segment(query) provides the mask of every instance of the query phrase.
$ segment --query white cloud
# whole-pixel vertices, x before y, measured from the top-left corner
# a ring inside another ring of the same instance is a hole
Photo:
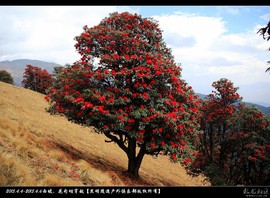
[[[2,38],[0,41],[0,61],[8,59],[28,58],[39,59],[47,61],[52,61],[62,64],[71,63],[79,59],[79,55],[75,52],[74,43],[75,45],[74,37],[80,34],[84,25],[92,26],[96,25],[105,17],[110,13],[117,11],[117,7],[111,6],[37,6],[29,7],[0,7],[0,20],[1,24],[4,28],[0,32]]]
[[[242,74],[246,72],[247,71],[247,67],[246,67],[242,65],[238,65],[231,67],[222,66],[217,67],[211,66],[208,68],[208,72],[211,74],[218,75],[222,75],[226,76],[229,75]]]
[[[196,42],[196,47],[204,47],[202,48],[208,47],[214,44],[216,39],[223,33],[226,31],[224,25],[224,21],[221,20],[221,18],[208,17],[178,12],[173,14],[167,15],[157,16],[153,16],[159,23],[162,30],[164,30],[164,37],[165,39],[173,33],[177,34],[182,37],[186,38],[191,37],[195,38]],[[216,27],[214,28],[211,27]]]
[[[269,22],[270,18],[270,12],[269,14],[265,14],[260,17],[261,18],[267,22]]]
[[[179,12],[151,17],[157,20],[163,32],[163,37],[168,47],[172,48],[175,61],[182,64],[182,76],[189,84],[193,86],[196,92],[206,93],[210,93],[212,89],[211,85],[213,81],[218,80],[223,77],[233,81],[237,86],[261,81],[270,82],[270,78],[265,73],[269,44],[256,33],[261,26],[260,24],[248,31],[237,34],[233,34],[228,31],[226,25],[228,22],[218,15],[218,17],[210,17],[187,13]],[[80,58],[74,47],[75,42],[73,38],[83,32],[83,25],[93,26],[98,24],[104,18],[110,16],[108,14],[116,11],[121,12],[126,11],[134,13],[140,11],[126,6],[23,6],[2,6],[0,9],[0,23],[2,27],[0,30],[0,61],[23,58],[38,59],[62,64],[74,62]],[[240,14],[238,8],[226,7],[218,7],[219,13],[225,12],[234,15]],[[265,19],[270,15],[263,15],[262,18]]]
[[[234,82],[235,86],[259,82],[261,81],[270,82],[270,78],[265,75],[266,61],[262,60],[262,57],[269,55],[266,51],[268,44],[257,34],[258,26],[248,31],[236,34],[228,32],[225,21],[220,17],[207,17],[198,15],[182,13],[173,13],[169,15],[155,16],[154,17],[159,23],[162,30],[164,30],[163,35],[168,47],[172,48],[172,51],[175,58],[176,62],[181,63],[183,68],[182,75],[187,82],[192,85],[195,91],[208,94],[213,89],[211,85],[213,81],[217,81],[221,78],[226,78]],[[222,8],[223,11],[229,12],[232,14],[238,14],[238,9],[231,10],[228,8]],[[182,38],[188,38],[193,41],[192,45],[185,45],[185,39],[182,43]],[[175,37],[181,38],[176,42],[171,42],[178,39]],[[251,95],[245,94],[249,97]]]

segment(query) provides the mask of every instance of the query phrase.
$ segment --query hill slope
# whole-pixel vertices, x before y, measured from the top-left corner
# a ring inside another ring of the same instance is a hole
[[[187,175],[185,171],[181,165],[169,162],[168,158],[164,156],[160,156],[156,158],[149,156],[144,157],[140,171],[141,179],[133,179],[124,174],[127,167],[127,158],[123,151],[116,145],[112,143],[105,143],[105,136],[94,132],[91,128],[84,127],[72,123],[68,121],[63,117],[51,115],[44,110],[49,106],[44,99],[44,95],[19,87],[0,82],[0,162],[0,186],[20,185],[41,186],[65,186],[72,185],[107,186],[141,186],[195,186],[210,185],[203,183],[204,178],[201,176],[193,178]]]

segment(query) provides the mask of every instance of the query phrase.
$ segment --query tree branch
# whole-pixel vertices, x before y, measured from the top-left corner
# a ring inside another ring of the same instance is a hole
[[[128,150],[124,143],[126,141],[122,141],[122,138],[119,139],[115,136],[110,133],[112,132],[104,132],[105,136],[109,138],[111,141],[106,140],[108,141],[105,142],[113,142],[117,143],[117,144],[126,154],[128,151]]]

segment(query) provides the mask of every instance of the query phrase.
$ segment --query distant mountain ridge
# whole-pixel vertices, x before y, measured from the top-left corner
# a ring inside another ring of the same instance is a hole
[[[50,73],[52,73],[54,67],[56,66],[60,66],[60,64],[52,62],[48,62],[39,60],[27,59],[15,59],[17,60],[8,61],[10,60],[0,62],[0,70],[5,70],[9,72],[13,78],[14,80],[14,84],[18,86],[21,86],[21,83],[23,79],[23,76],[24,70],[28,64],[39,67],[43,69],[45,69]]]
[[[23,75],[26,65],[30,64],[34,66],[37,66],[43,69],[45,69],[50,73],[52,73],[54,67],[56,66],[60,66],[62,65],[54,62],[48,62],[39,60],[27,59],[15,59],[17,60],[7,61],[9,60],[0,62],[0,70],[5,70],[11,73],[12,76],[14,80],[14,84],[18,86],[21,86],[21,82],[23,79]],[[270,115],[270,107],[266,107],[258,104],[247,102],[243,102],[248,106],[250,106],[255,105],[259,110],[268,115]],[[196,94],[202,99],[206,97],[206,95],[205,94],[197,93]]]
[[[246,102],[242,101],[245,105],[251,107],[251,106],[255,106],[257,108],[262,112],[267,115],[270,115],[270,107],[266,107],[261,105],[249,102]],[[205,98],[207,95],[199,93],[196,93],[196,96],[197,94],[199,98],[204,99],[205,99]]]

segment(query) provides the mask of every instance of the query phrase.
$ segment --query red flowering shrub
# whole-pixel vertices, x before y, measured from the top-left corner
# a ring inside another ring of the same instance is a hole
[[[46,90],[52,85],[53,81],[52,75],[47,72],[47,70],[37,67],[38,66],[27,65],[24,73],[22,84],[24,88],[27,88],[40,93],[46,94]]]
[[[48,97],[52,102],[52,108],[68,117],[70,121],[89,126],[94,126],[107,137],[109,141],[114,142],[128,155],[128,172],[136,177],[145,154],[154,155],[162,154],[169,155],[174,162],[178,159],[183,162],[190,163],[189,156],[192,152],[194,141],[196,141],[198,124],[199,102],[191,87],[181,79],[181,67],[175,63],[170,50],[163,41],[162,32],[159,28],[157,22],[150,18],[143,18],[139,15],[126,13],[112,13],[109,17],[102,20],[99,25],[90,28],[84,26],[84,32],[75,38],[77,42],[75,46],[81,57],[81,61],[67,67],[59,74],[54,88],[50,90]],[[137,153],[135,147],[139,148]]]
[[[232,126],[232,131],[228,140],[231,144],[229,149],[231,153],[228,153],[227,165],[230,170],[227,177],[232,179],[231,183],[235,184],[254,185],[270,185],[270,121],[269,116],[267,116],[254,107],[250,107],[240,106],[238,111],[233,120]]]
[[[232,83],[226,79],[221,79],[213,84],[214,89],[213,93],[208,95],[207,99],[203,104],[201,108],[202,112],[201,127],[203,133],[200,138],[200,142],[197,146],[199,153],[196,154],[196,158],[189,167],[193,173],[202,171],[208,176],[213,185],[235,185],[239,184],[248,185],[269,184],[270,180],[270,155],[269,151],[270,137],[270,122],[268,117],[255,108],[247,107],[240,103],[237,105],[241,98],[237,92],[237,88],[233,87]]]

